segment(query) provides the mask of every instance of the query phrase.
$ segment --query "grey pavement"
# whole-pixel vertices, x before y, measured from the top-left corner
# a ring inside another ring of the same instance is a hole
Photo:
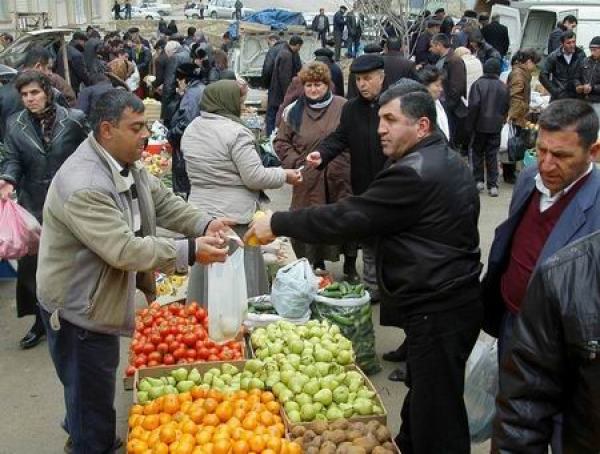
[[[17,319],[14,295],[14,281],[0,281],[0,454],[49,454],[62,452],[66,436],[58,424],[64,416],[64,403],[61,388],[49,356],[46,342],[31,350],[24,351],[19,349],[18,342],[30,327],[31,317]],[[504,184],[500,189],[500,198],[490,198],[485,192],[481,197],[480,235],[484,264],[486,260],[495,227],[506,218],[512,187]],[[382,397],[389,415],[388,422],[393,434],[400,428],[400,408],[407,389],[403,384],[388,381],[387,377],[394,367],[393,363],[382,362],[385,369],[371,378]],[[374,321],[376,336],[376,349],[379,357],[387,351],[395,349],[403,339],[403,332],[399,329],[379,326],[379,307],[374,305]],[[119,435],[125,439],[128,408],[131,404],[131,393],[123,390],[122,383],[118,380],[115,401]],[[289,207],[290,189],[269,192],[272,210],[285,210]],[[127,360],[128,339],[121,340],[121,363],[118,376],[122,376]],[[489,452],[489,442],[473,446],[472,453],[482,454]],[[341,275],[340,263],[328,267],[337,276]]]

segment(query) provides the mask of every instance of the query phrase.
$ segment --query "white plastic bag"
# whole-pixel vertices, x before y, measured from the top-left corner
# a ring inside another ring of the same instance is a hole
[[[280,316],[288,318],[300,318],[304,316],[309,309],[310,305],[317,293],[318,287],[318,281],[312,270],[311,266],[307,259],[303,258],[296,261],[282,268],[278,271],[272,288],[271,299],[272,305]]]
[[[228,257],[226,263],[215,263],[208,266],[208,282],[207,289],[208,311],[208,334],[211,340],[218,342],[223,342],[235,339],[240,330],[247,311],[247,290],[244,263],[244,248],[239,248]]]
[[[465,382],[464,399],[468,417],[469,429],[472,442],[477,443],[483,442],[491,437],[493,428],[493,422],[495,414],[495,401],[498,390],[498,378],[499,374],[498,365],[497,340],[484,333],[481,333],[467,361],[465,373]]]

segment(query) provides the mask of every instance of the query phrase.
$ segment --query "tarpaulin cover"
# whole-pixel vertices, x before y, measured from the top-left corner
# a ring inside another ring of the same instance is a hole
[[[244,17],[244,22],[257,23],[270,26],[272,30],[284,30],[291,26],[301,26],[305,25],[305,20],[302,13],[283,10],[281,9],[264,9],[248,16]],[[238,23],[236,22],[229,26],[228,31],[234,40],[238,35]]]

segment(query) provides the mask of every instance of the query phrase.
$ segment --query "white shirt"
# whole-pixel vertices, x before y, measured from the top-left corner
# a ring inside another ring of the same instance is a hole
[[[130,211],[133,214],[130,218],[130,224],[132,227],[133,232],[138,232],[141,228],[141,217],[140,212],[139,201],[137,197],[132,197],[132,205]],[[120,173],[124,168],[109,152],[98,143],[99,148],[104,154],[107,159],[112,166]],[[127,176],[122,176],[126,183],[130,189],[135,183],[133,176],[130,171]]]
[[[537,190],[541,193],[540,202],[540,212],[544,212],[555,204],[561,197],[567,193],[572,189],[574,185],[587,175],[591,173],[594,167],[594,163],[590,163],[590,164],[586,172],[581,175],[578,179],[562,190],[558,192],[553,196],[551,196],[550,190],[545,187],[542,179],[539,173],[535,176],[535,182]]]
[[[437,125],[441,131],[445,134],[446,137],[449,141],[449,127],[447,115],[445,110],[440,100],[436,100],[435,102],[437,117]]]
[[[573,59],[573,54],[567,54],[563,53],[563,57],[564,57],[566,62],[570,65],[571,63],[572,57]]]

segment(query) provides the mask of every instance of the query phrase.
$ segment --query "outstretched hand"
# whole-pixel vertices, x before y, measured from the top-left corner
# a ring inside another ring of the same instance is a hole
[[[254,236],[258,240],[259,244],[263,245],[268,244],[275,240],[276,238],[271,229],[271,224],[272,212],[266,212],[265,215],[253,221],[250,225],[250,227],[244,237],[244,242],[247,243],[250,238]]]

